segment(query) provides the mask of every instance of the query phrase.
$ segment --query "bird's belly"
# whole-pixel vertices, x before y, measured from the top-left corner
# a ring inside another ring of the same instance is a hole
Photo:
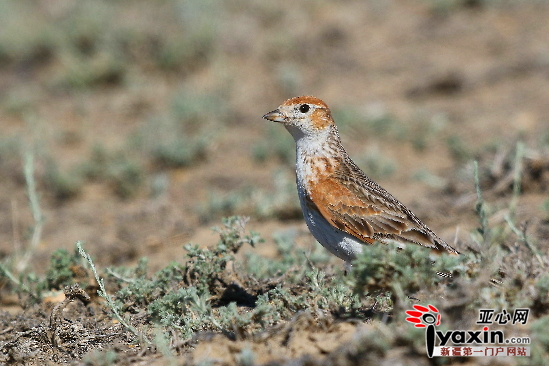
[[[311,210],[302,201],[302,208],[305,220],[310,231],[317,241],[330,252],[348,263],[355,259],[361,253],[364,243],[353,236],[346,233],[338,229],[331,224],[317,211]]]

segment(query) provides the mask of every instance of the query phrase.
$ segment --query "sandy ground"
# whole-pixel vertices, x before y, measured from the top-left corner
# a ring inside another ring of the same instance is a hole
[[[541,160],[548,147],[549,83],[549,5],[541,1],[524,2],[460,1],[358,1],[261,4],[235,1],[216,4],[224,9],[213,19],[217,31],[207,60],[166,71],[154,67],[139,49],[128,64],[122,82],[101,82],[85,88],[58,88],[53,82],[66,65],[58,55],[26,62],[17,59],[0,61],[0,125],[5,146],[10,138],[19,141],[19,151],[34,151],[40,206],[44,217],[42,234],[28,266],[41,276],[52,252],[61,247],[72,251],[76,241],[82,241],[99,268],[134,264],[142,257],[148,257],[151,272],[162,268],[171,261],[184,261],[186,242],[212,245],[218,236],[210,230],[226,214],[250,215],[249,228],[259,232],[267,241],[253,251],[274,257],[272,233],[297,229],[300,245],[311,246],[313,241],[296,209],[297,195],[293,187],[293,166],[271,154],[259,162],[254,153],[266,140],[279,141],[292,150],[291,138],[284,130],[273,136],[273,127],[260,117],[294,95],[314,95],[325,100],[340,120],[342,140],[349,152],[371,174],[380,173],[368,165],[371,160],[392,168],[392,173],[378,175],[377,181],[414,211],[440,236],[458,246],[478,221],[474,214],[475,193],[470,167],[473,159],[489,162],[524,141],[528,157]],[[164,168],[145,156],[144,145],[129,144],[132,136],[160,116],[173,112],[173,100],[194,103],[194,95],[213,97],[197,109],[208,134],[205,156],[186,167]],[[76,167],[89,161],[97,144],[112,152],[122,151],[141,162],[143,182],[129,199],[118,198],[108,181],[84,179],[76,196],[63,201],[55,198],[45,179],[51,160],[69,177]],[[0,260],[7,263],[29,245],[34,222],[28,200],[20,152],[13,158],[0,156]],[[307,318],[297,320],[297,331],[289,343],[274,337],[262,343],[249,345],[263,363],[276,359],[295,359],[307,354],[316,359],[325,357],[372,324],[333,323],[322,328]],[[143,27],[161,37],[186,37],[173,33],[171,7],[138,2],[116,7],[121,23],[143,22]],[[541,206],[547,198],[548,176],[543,167],[540,177],[532,175],[518,201],[518,217],[533,224],[541,244],[548,244],[538,225],[548,212]],[[275,196],[277,171],[289,182],[288,202],[273,215],[259,216],[255,199],[245,196],[229,209],[215,209],[215,197],[230,197],[237,192],[258,192]],[[246,346],[217,335],[198,344],[192,353],[196,363],[208,356],[230,365]],[[0,309],[8,327],[16,327],[10,317],[19,314],[28,328],[46,320],[52,305],[44,305],[43,309],[23,312],[15,296],[1,289],[8,284],[0,281]],[[51,9],[41,3],[38,18],[51,23],[70,15],[70,5],[58,1]],[[483,182],[494,207],[510,196],[509,185],[495,189],[495,183],[486,178]],[[117,326],[107,317],[99,319],[101,330]],[[371,122],[384,118],[389,127],[373,128]],[[73,314],[84,314],[87,308],[71,303]],[[156,355],[137,361],[137,365],[154,362]],[[503,213],[492,218],[492,222],[503,221]],[[61,357],[58,362],[69,362],[70,357]],[[113,342],[125,343],[122,335]],[[212,16],[201,9],[200,16]]]

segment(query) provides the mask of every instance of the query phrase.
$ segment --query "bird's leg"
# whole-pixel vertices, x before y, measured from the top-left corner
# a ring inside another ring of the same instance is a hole
[[[352,268],[352,264],[349,262],[345,262],[344,265],[344,275],[346,276],[351,272]]]

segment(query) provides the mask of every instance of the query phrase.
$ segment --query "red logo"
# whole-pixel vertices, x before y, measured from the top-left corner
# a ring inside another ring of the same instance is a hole
[[[441,315],[438,309],[434,306],[429,304],[428,307],[423,306],[419,305],[413,305],[414,310],[407,310],[405,313],[410,316],[404,320],[414,324],[414,326],[420,328],[424,328],[429,325],[433,325],[437,326],[440,325]]]

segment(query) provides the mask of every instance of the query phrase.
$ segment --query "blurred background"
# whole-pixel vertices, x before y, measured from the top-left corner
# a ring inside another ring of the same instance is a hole
[[[331,107],[347,150],[360,167],[425,220],[443,239],[453,242],[458,227],[465,228],[477,222],[473,212],[475,197],[471,166],[474,159],[484,161],[495,177],[503,177],[518,140],[524,142],[527,157],[542,156],[549,146],[549,5],[548,1],[444,0],[344,0],[264,1],[240,0],[0,0],[0,261],[18,264],[34,243],[30,263],[38,270],[56,248],[72,249],[80,239],[100,266],[131,264],[146,255],[153,271],[184,257],[183,245],[191,241],[207,246],[221,217],[238,214],[251,216],[249,225],[267,240],[257,251],[269,252],[273,234],[283,232],[308,245],[314,245],[301,218],[294,181],[294,141],[283,127],[260,119],[288,98],[306,94],[321,98]],[[529,216],[548,217],[546,161],[542,159],[539,181],[525,182],[521,207]],[[511,193],[504,181],[495,196]],[[34,183],[39,205],[29,203]],[[488,174],[483,181],[487,189],[496,183]]]

